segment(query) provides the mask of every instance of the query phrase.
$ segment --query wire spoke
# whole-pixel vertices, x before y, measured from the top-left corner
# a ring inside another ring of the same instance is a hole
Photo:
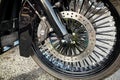
[[[94,4],[94,2],[92,2],[92,3],[85,13],[84,16],[86,16],[86,15],[90,10],[91,8]]]
[[[81,6],[80,5],[80,9],[79,13],[81,13],[82,10],[85,2],[85,0],[83,0]]]

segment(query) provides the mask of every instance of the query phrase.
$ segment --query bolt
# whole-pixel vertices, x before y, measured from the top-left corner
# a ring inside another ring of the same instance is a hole
[[[73,36],[77,35],[75,34],[77,33],[72,33]]]
[[[45,31],[43,30],[42,29],[40,34],[42,35],[45,35]]]
[[[49,32],[52,32],[53,30],[53,28],[51,28],[50,27]]]
[[[70,43],[74,44],[77,42],[73,41]]]
[[[83,38],[81,38],[81,40],[86,40]]]
[[[67,43],[67,41],[65,40],[61,40],[62,43]]]
[[[45,16],[41,18],[42,21],[46,21],[46,17]]]

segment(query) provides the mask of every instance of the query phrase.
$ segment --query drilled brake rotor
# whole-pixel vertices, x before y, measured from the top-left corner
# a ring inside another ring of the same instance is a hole
[[[65,12],[61,12],[62,18],[63,16],[64,23],[69,30],[72,31],[69,33],[73,36],[70,37],[72,37],[71,39],[71,43],[62,43],[61,40],[59,40],[55,34],[56,33],[51,33],[49,39],[47,40],[49,43],[49,40],[51,44],[48,45],[46,44],[49,51],[52,51],[50,52],[54,54],[53,55],[59,59],[60,59],[64,61],[70,62],[74,62],[78,61],[83,58],[85,57],[92,52],[95,46],[95,42],[96,40],[95,35],[95,31],[93,27],[89,21],[90,20],[88,20],[83,16],[77,13],[70,11],[63,11]],[[72,23],[67,23],[70,22]]]

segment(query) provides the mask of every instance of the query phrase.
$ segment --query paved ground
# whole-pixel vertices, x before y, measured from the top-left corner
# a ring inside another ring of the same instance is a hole
[[[8,52],[0,56],[0,80],[56,80],[56,79],[47,73],[43,70],[35,63],[31,57],[30,58],[26,58],[19,56],[19,50],[17,46],[16,48],[15,48]],[[119,77],[120,73],[120,70],[117,71],[117,72],[108,78],[104,80],[120,80],[120,75]]]
[[[48,74],[43,70],[40,68],[39,67],[33,60],[30,56],[30,58],[26,58],[19,56],[19,51],[18,47],[16,48],[13,49],[15,50],[12,50],[0,56],[0,80],[55,80],[55,78],[54,78]]]

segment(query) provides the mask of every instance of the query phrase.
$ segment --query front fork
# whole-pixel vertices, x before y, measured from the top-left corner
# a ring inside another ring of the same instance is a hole
[[[39,3],[39,6],[41,7],[45,14],[51,26],[59,38],[62,38],[69,34],[68,33],[64,25],[63,24],[60,20],[55,12],[55,11],[49,0],[41,0],[39,2],[37,0],[34,2]],[[60,1],[58,0],[58,1]],[[27,0],[28,1],[28,0]],[[29,2],[28,2],[29,3]],[[38,15],[39,16],[39,15]],[[39,18],[40,18],[40,17]]]
[[[50,23],[52,28],[53,28],[54,32],[55,30],[56,32],[59,37],[63,37],[67,35],[68,33],[65,27],[61,21],[60,21],[53,8],[53,7],[49,1],[50,0],[40,0],[40,3],[47,16],[47,18],[49,22]]]

